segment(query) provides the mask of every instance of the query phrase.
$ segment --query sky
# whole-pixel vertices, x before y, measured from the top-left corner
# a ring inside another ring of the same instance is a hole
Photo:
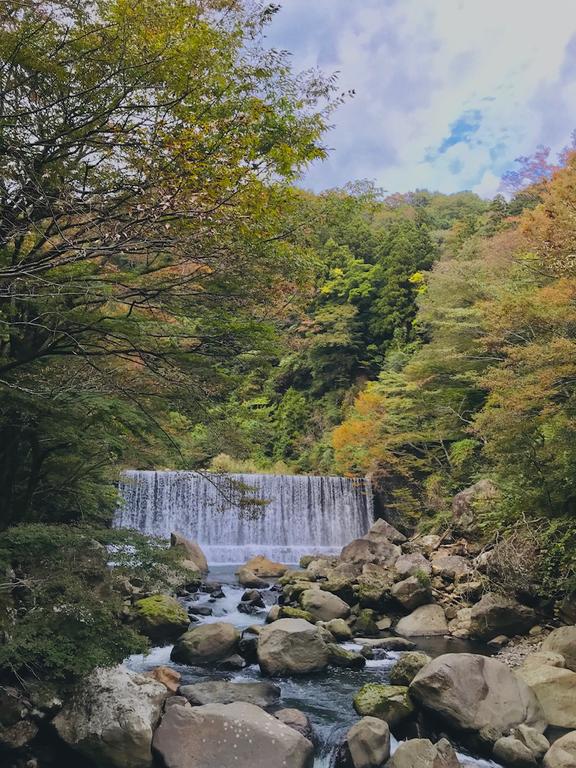
[[[551,147],[554,153],[569,143],[576,124],[576,0],[283,0],[281,9],[268,29],[268,44],[291,52],[295,70],[319,67],[326,72],[339,72],[339,88],[356,92],[331,118],[334,126],[325,139],[331,154],[326,161],[313,165],[300,184],[317,191],[360,179],[370,179],[390,193],[426,188],[447,193],[470,189],[487,198],[497,193],[502,172],[513,167],[516,157],[532,153],[540,143]]]

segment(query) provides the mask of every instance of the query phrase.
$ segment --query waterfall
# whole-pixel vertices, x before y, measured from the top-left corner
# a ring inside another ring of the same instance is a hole
[[[114,525],[165,538],[174,530],[199,542],[210,563],[240,563],[257,554],[263,554],[274,560],[296,563],[302,555],[315,553],[334,554],[352,540],[365,534],[373,521],[372,491],[368,480],[333,477],[246,474],[223,475],[178,471],[149,471],[129,470],[122,474],[120,485],[121,502],[115,517]],[[239,508],[237,502],[243,488],[249,497],[261,500],[260,506],[250,505],[248,511]]]

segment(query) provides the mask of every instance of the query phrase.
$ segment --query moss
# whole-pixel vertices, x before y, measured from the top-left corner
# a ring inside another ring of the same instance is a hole
[[[338,644],[331,643],[327,645],[329,652],[329,663],[334,666],[357,669],[365,667],[366,662],[365,657],[356,652],[347,650]]]
[[[364,608],[366,609],[361,609],[354,625],[354,634],[357,636],[377,636],[381,633],[376,623],[376,614],[372,609]]]
[[[425,571],[419,568],[414,574],[416,578],[421,586],[426,588],[430,588],[431,584],[431,578],[429,574]]]
[[[280,618],[292,618],[303,619],[311,623],[314,623],[314,619],[311,613],[303,609],[294,607],[287,606],[285,607],[281,607],[280,612]]]
[[[164,594],[157,594],[138,600],[135,604],[135,614],[136,622],[140,631],[154,641],[167,641],[178,638],[189,627],[189,619],[186,611],[176,599]]]
[[[354,698],[353,702],[355,711],[361,716],[372,716],[387,721],[391,726],[411,715],[414,711],[414,706],[408,694],[408,687],[370,683],[363,686]]]

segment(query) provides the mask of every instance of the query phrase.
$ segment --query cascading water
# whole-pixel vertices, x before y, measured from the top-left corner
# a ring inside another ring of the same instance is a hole
[[[123,473],[120,484],[121,503],[115,518],[115,526],[134,529],[164,538],[174,530],[199,542],[211,563],[240,563],[257,554],[264,554],[273,559],[295,564],[303,554],[319,553],[334,554],[352,540],[365,534],[373,521],[372,491],[368,480],[333,477],[246,474],[225,475],[205,474],[183,471],[145,471],[131,470]],[[258,509],[258,504],[238,505],[239,496],[266,502]]]

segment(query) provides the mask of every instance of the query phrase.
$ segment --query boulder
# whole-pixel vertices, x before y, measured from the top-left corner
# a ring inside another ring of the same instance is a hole
[[[257,555],[246,562],[246,563],[243,567],[257,576],[267,578],[278,578],[284,575],[288,569],[287,565],[281,564],[273,561],[262,555]]]
[[[194,541],[178,533],[172,532],[170,538],[170,546],[183,552],[187,561],[191,561],[199,572],[203,574],[208,573],[208,564],[205,556],[199,545]]]
[[[427,558],[420,553],[416,552],[411,554],[405,554],[398,557],[394,564],[394,569],[400,579],[404,579],[410,576],[416,575],[421,577],[428,576],[431,574],[431,565]]]
[[[492,743],[512,729],[525,724],[542,733],[547,724],[540,705],[533,691],[504,664],[494,659],[475,654],[459,653],[441,655],[420,670],[410,685],[410,696],[423,707],[436,713],[449,727],[465,732],[484,732]]]
[[[398,686],[375,683],[368,683],[362,687],[354,697],[353,704],[355,711],[362,716],[369,716],[384,720],[391,726],[395,726],[413,714],[415,709],[406,686]]]
[[[493,750],[493,756],[497,761],[513,768],[529,768],[536,766],[537,762],[529,748],[520,740],[512,736],[505,736],[500,738],[495,742]]]
[[[432,559],[432,574],[439,576],[444,580],[449,582],[458,580],[470,574],[473,570],[472,566],[466,558],[456,555],[445,555]]]
[[[258,607],[264,607],[265,605],[262,595],[260,591],[256,589],[247,589],[243,594],[240,601],[254,605]]]
[[[37,735],[39,728],[33,718],[33,713],[37,715],[32,701],[19,689],[2,685],[0,689],[0,753],[4,750],[20,750],[28,745]]]
[[[562,668],[566,668],[565,658],[560,654],[549,651],[540,650],[529,654],[524,658],[523,665],[526,667],[531,665],[557,667]]]
[[[159,666],[147,673],[151,677],[164,685],[169,692],[176,693],[178,690],[180,683],[181,676],[179,672],[170,667],[164,666]]]
[[[312,725],[307,715],[295,708],[284,708],[273,713],[275,718],[276,718],[289,727],[291,727],[307,739],[313,741],[314,735]]]
[[[378,519],[372,526],[365,538],[377,541],[384,539],[394,544],[401,544],[407,541],[407,537],[389,523],[383,519]]]
[[[576,729],[576,672],[556,666],[550,666],[546,664],[538,664],[533,660],[517,670],[517,675],[526,682],[536,695],[544,713],[545,718],[550,725],[570,729]]]
[[[316,623],[316,618],[310,612],[297,607],[289,606],[281,606],[279,612],[278,618],[287,618],[302,619],[311,623]]]
[[[380,631],[376,623],[377,616],[373,610],[368,608],[362,608],[359,612],[354,623],[353,632],[355,636],[378,636]]]
[[[372,563],[380,565],[391,566],[401,554],[400,547],[383,538],[377,540],[365,538],[360,538],[353,541],[342,549],[340,559],[344,562],[349,562],[362,565]]]
[[[432,660],[426,653],[415,651],[403,654],[390,671],[390,682],[394,685],[398,685],[409,686],[416,674]]]
[[[300,601],[301,607],[311,615],[315,621],[329,621],[333,619],[343,619],[349,616],[351,607],[336,595],[325,591],[312,589],[304,591],[300,597]]]
[[[526,746],[530,751],[537,763],[540,762],[550,747],[548,739],[541,733],[525,725],[521,725],[512,731],[512,735]]]
[[[523,605],[511,598],[495,593],[486,593],[478,603],[472,607],[470,628],[471,636],[487,641],[498,635],[504,635],[511,636],[525,633],[534,625],[536,618],[533,609]]]
[[[262,589],[266,589],[270,586],[266,581],[249,569],[245,567],[241,567],[237,573],[238,580],[240,585],[247,588]]]
[[[436,534],[428,534],[422,536],[418,535],[408,540],[403,548],[407,552],[420,552],[429,556],[442,544],[442,537]]]
[[[476,526],[476,513],[477,506],[487,504],[498,496],[498,491],[495,485],[489,479],[483,479],[455,495],[452,502],[452,517],[456,530],[466,533],[472,532]]]
[[[348,764],[355,768],[381,768],[389,758],[390,752],[390,732],[388,724],[383,720],[369,716],[363,718],[349,729],[346,736],[345,747],[349,756]]]
[[[400,743],[393,755],[386,765],[386,768],[459,768],[460,764],[456,753],[451,745],[446,739],[442,739],[435,744],[427,739],[412,739]]]
[[[78,685],[59,714],[52,721],[59,736],[67,745],[87,758],[95,765],[102,768],[150,768],[152,764],[151,746],[153,731],[160,717],[163,703],[168,693],[165,686],[150,677],[133,673],[121,666],[113,668],[96,669]]]
[[[279,687],[269,682],[238,682],[218,680],[198,683],[190,685],[181,686],[180,692],[193,706],[211,704],[228,704],[239,701],[246,702],[264,708],[270,707],[277,704],[280,699],[281,691]]]
[[[274,675],[294,674],[295,675],[312,673],[324,670],[328,664],[329,653],[325,642],[321,637],[319,629],[310,623],[301,619],[281,619],[262,628],[258,640],[258,661],[261,669],[265,674]]]
[[[407,637],[444,635],[448,633],[448,626],[443,608],[435,604],[427,604],[419,607],[410,614],[399,621],[396,627],[396,632],[400,635]]]
[[[165,594],[156,594],[136,601],[134,605],[134,622],[138,630],[156,644],[166,644],[174,641],[188,629],[190,622],[187,611],[175,598]]]
[[[352,639],[352,632],[349,626],[344,619],[332,619],[326,623],[326,627],[334,637],[336,640],[345,641]]]
[[[394,579],[392,573],[383,566],[369,563],[362,566],[362,573],[356,578],[357,588],[357,598],[352,602],[359,602],[362,607],[381,609],[390,601],[391,593],[394,583]]]
[[[576,626],[564,626],[553,631],[543,642],[541,648],[542,650],[560,654],[564,657],[566,667],[576,673]]]
[[[416,648],[416,644],[413,642],[401,637],[377,638],[379,639],[358,637],[355,640],[356,643],[384,651],[409,651]]]
[[[211,704],[198,707],[175,706],[168,709],[154,735],[153,747],[165,768],[271,768],[276,765],[285,768],[311,768],[314,752],[312,743],[295,730],[253,704],[242,702],[228,704]]]
[[[411,576],[394,584],[391,590],[391,595],[407,610],[411,611],[431,601],[431,591],[430,586],[424,583],[416,576]]]
[[[566,734],[554,742],[544,757],[544,764],[545,768],[575,768],[576,764],[576,730]]]
[[[189,630],[178,639],[171,652],[170,660],[180,663],[192,665],[208,663],[225,659],[236,652],[240,637],[236,628],[231,624],[223,622],[216,622],[195,627]]]
[[[329,665],[346,668],[360,669],[366,666],[366,659],[362,654],[348,650],[337,644],[333,643],[327,644],[329,655]]]

